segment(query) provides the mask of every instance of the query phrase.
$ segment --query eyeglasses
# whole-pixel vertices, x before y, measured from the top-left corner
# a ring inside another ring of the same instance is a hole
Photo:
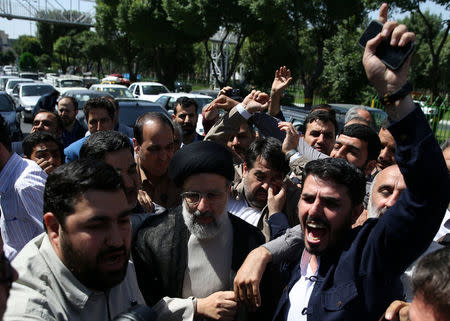
[[[186,202],[191,206],[197,206],[202,198],[204,198],[209,201],[212,202],[216,202],[222,199],[226,192],[183,192],[185,193],[181,193],[181,195]]]
[[[11,287],[11,285],[14,280],[14,271],[9,260],[5,257],[4,253],[1,253],[0,258],[0,270],[1,268],[0,284],[5,284],[9,287]]]

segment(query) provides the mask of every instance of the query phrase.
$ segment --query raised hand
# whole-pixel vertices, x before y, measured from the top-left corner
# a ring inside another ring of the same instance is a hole
[[[291,71],[284,66],[275,71],[275,76],[272,85],[271,90],[271,94],[280,93],[289,85],[292,80],[291,73]]]

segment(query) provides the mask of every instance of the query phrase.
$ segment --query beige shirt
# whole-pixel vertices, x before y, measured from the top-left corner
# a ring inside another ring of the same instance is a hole
[[[19,279],[13,283],[3,321],[20,320],[83,320],[108,321],[108,309],[112,320],[116,315],[129,309],[133,302],[140,304],[145,304],[137,283],[134,266],[130,260],[125,278],[121,283],[109,290],[109,293],[91,291],[78,281],[57,256],[53,249],[46,233],[42,233],[27,244],[17,256],[12,263],[19,275]]]
[[[153,202],[167,209],[176,207],[181,205],[181,189],[169,178],[168,173],[161,177],[159,182],[157,183],[152,182],[146,175],[144,171],[141,167],[139,163],[139,159],[137,156],[136,160],[138,172],[141,183],[141,189],[147,193],[150,197]]]

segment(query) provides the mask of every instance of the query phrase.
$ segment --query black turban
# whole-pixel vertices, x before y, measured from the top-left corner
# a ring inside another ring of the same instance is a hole
[[[234,177],[234,167],[231,152],[223,145],[210,141],[198,141],[185,146],[184,146],[175,153],[170,162],[168,170],[169,172],[169,176],[178,186],[182,186],[185,179],[194,174],[205,173],[211,173],[223,176],[229,181],[233,181]]]

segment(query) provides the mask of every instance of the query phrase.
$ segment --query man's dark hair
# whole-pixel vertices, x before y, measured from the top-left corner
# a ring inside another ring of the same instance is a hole
[[[316,110],[322,110],[332,112],[335,114],[335,110],[331,108],[333,107],[328,104],[319,104],[317,105],[316,105],[311,108],[311,112],[315,111]]]
[[[324,158],[326,159],[315,160],[308,162],[305,167],[303,173],[303,181],[304,183],[308,175],[312,175],[323,180],[331,180],[335,183],[346,187],[353,205],[357,205],[362,203],[365,195],[365,190],[366,180],[363,172],[355,166],[344,159],[336,158]]]
[[[35,118],[38,114],[43,113],[48,113],[54,115],[56,119],[57,123],[57,131],[62,131],[64,127],[63,124],[61,117],[56,113],[45,109],[39,109],[36,113],[34,117]]]
[[[323,122],[323,123],[330,122],[334,125],[334,136],[336,135],[337,127],[338,129],[337,125],[336,116],[334,110],[330,111],[326,111],[322,109],[316,109],[318,110],[311,111],[306,117],[301,130],[304,134],[306,132],[308,124],[309,124],[317,120],[319,120]]]
[[[340,135],[345,135],[351,137],[357,138],[363,141],[367,142],[367,149],[368,153],[366,162],[377,159],[380,153],[382,146],[379,137],[375,131],[371,127],[360,124],[350,124],[352,125],[345,126],[341,131]]]
[[[36,131],[38,132],[31,133],[27,136],[25,138],[22,143],[23,152],[26,157],[30,160],[34,147],[38,144],[48,142],[54,142],[58,147],[60,153],[61,161],[64,161],[64,148],[60,140],[56,138],[53,134],[43,131]]]
[[[115,169],[106,163],[97,160],[87,159],[83,159],[64,164],[53,171],[48,177],[45,185],[43,213],[51,212],[55,215],[59,223],[64,229],[66,217],[74,213],[76,203],[84,194],[90,190],[111,191],[111,192],[123,189],[122,179]]]
[[[9,126],[8,124],[2,115],[0,113],[0,142],[10,153],[12,150],[11,135]]]
[[[282,151],[281,145],[280,141],[272,137],[266,137],[257,139],[251,143],[247,152],[245,156],[245,162],[248,170],[252,169],[256,160],[261,157],[267,161],[271,169],[278,171],[286,175],[290,170],[289,163],[285,155]]]
[[[78,110],[78,102],[76,98],[71,96],[63,96],[59,99],[58,104],[61,100],[66,99],[70,100],[72,104],[74,107],[74,111]]]
[[[92,108],[93,109],[105,109],[112,120],[114,119],[115,111],[115,109],[111,101],[108,100],[103,98],[93,97],[88,100],[85,104],[83,108],[84,113],[87,121],[89,120],[89,114]]]
[[[198,105],[196,101],[194,99],[186,97],[180,97],[176,100],[174,112],[175,114],[175,116],[178,112],[176,107],[179,105],[184,109],[188,108],[192,105],[194,105],[196,114],[198,111]]]
[[[92,134],[86,139],[82,146],[80,150],[80,159],[87,158],[99,160],[103,161],[107,153],[115,152],[120,150],[125,149],[129,150],[132,155],[134,155],[133,148],[129,138],[123,134],[119,132],[115,131],[100,131]]]
[[[150,120],[157,122],[160,124],[167,125],[171,130],[173,134],[174,132],[174,127],[172,122],[168,117],[161,113],[157,112],[148,112],[142,115],[137,119],[133,129],[134,135],[134,137],[137,141],[140,146],[143,142],[143,128],[145,123]]]
[[[425,304],[432,306],[435,316],[440,316],[439,321],[443,317],[450,316],[450,247],[445,247],[427,255],[420,259],[415,268],[412,277],[412,288],[414,295],[419,295]]]
[[[119,110],[119,105],[117,101],[114,97],[107,95],[105,96],[100,97],[109,101],[110,101],[115,109],[115,112],[118,112]]]

